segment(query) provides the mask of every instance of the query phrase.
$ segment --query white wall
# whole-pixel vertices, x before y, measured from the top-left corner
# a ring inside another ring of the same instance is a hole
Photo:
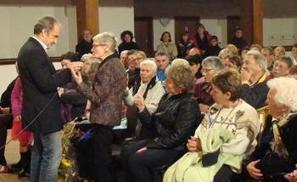
[[[99,7],[99,32],[106,32],[104,31],[112,32],[117,36],[118,40],[118,44],[121,42],[120,37],[121,32],[125,30],[129,30],[133,32],[134,35],[134,8],[132,7]]]
[[[223,47],[227,44],[227,19],[201,19],[200,22],[201,23],[204,25],[208,32],[212,35],[216,35],[218,37],[220,44],[221,42],[220,46]]]
[[[5,90],[10,82],[16,78],[17,77],[17,73],[16,70],[15,65],[11,64],[13,65],[0,65],[0,75],[1,79],[0,80],[0,94],[2,94]],[[60,69],[61,68],[61,64],[59,63],[54,63],[54,65],[56,69]]]
[[[154,41],[153,39],[154,50],[156,50],[159,43],[160,43],[160,39],[163,32],[166,31],[170,32],[171,36],[172,42],[175,42],[175,23],[174,19],[170,19],[169,17],[169,22],[167,26],[163,26],[160,22],[160,19],[158,18],[154,19],[153,20],[153,33]]]
[[[263,21],[263,45],[266,46],[289,45],[293,45],[291,44],[297,43],[297,18],[264,18]]]
[[[13,58],[17,57],[18,52],[20,48],[23,44],[33,33],[33,28],[38,19],[42,17],[47,15],[56,17],[63,25],[61,36],[58,43],[50,52],[50,56],[59,56],[64,53],[68,51],[73,51],[76,43],[76,15],[74,7],[58,7],[36,6],[0,6],[0,22],[1,26],[0,33],[0,40],[2,41],[2,45],[0,51],[0,58]]]

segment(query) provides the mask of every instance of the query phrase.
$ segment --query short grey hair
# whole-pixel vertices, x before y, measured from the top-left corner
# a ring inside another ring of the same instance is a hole
[[[93,37],[93,41],[96,42],[98,42],[107,44],[112,52],[115,52],[116,47],[117,43],[117,41],[115,35],[111,32],[102,32],[104,33],[100,33]]]
[[[248,51],[246,55],[251,56],[253,56],[254,60],[255,58],[255,63],[259,65],[260,65],[260,66],[264,72],[265,70],[266,72],[267,66],[267,61],[264,55],[259,52],[260,51],[255,50],[252,50]]]
[[[54,17],[48,16],[46,16],[42,18],[38,20],[38,21],[34,26],[34,34],[37,35],[41,33],[43,29],[44,30],[47,32],[49,32],[54,29],[53,28],[55,24],[58,24],[58,22]]]
[[[143,60],[140,64],[140,68],[145,67],[143,66],[148,66],[152,71],[153,69],[153,74],[155,77],[157,70],[157,66],[155,62],[153,60],[149,59],[147,59]]]
[[[205,67],[209,67],[215,70],[220,70],[224,68],[224,66],[220,59],[219,58],[219,57],[214,56],[210,56],[206,58],[202,61],[202,66]]]
[[[221,58],[229,57],[229,58],[234,56],[234,55],[230,49],[228,48],[224,48],[219,52],[218,56],[219,58],[223,57]],[[225,55],[225,57],[222,56]]]
[[[291,111],[297,111],[297,79],[290,77],[278,77],[280,78],[275,78],[268,81],[267,84],[270,89],[274,89],[276,90],[276,94],[274,100],[278,103],[285,105],[289,107]]]

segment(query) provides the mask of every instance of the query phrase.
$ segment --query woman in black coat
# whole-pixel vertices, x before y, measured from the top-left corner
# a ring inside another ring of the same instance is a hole
[[[144,104],[143,96],[135,95],[135,104],[138,108],[140,121],[145,129],[149,132],[149,136],[146,139],[137,141],[123,148],[120,155],[123,167],[127,174],[131,179],[128,181],[147,182],[153,181],[153,177],[151,171],[159,167],[173,163],[185,152],[185,142],[194,132],[200,121],[200,112],[197,106],[197,103],[188,92],[192,87],[193,81],[193,77],[190,66],[186,65],[178,64],[177,65],[171,66],[168,72],[166,83],[166,88],[168,92],[162,98],[155,113],[150,114]]]

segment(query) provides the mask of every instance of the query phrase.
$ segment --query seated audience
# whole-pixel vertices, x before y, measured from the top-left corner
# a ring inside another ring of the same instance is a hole
[[[186,56],[185,59],[187,60],[191,67],[192,73],[195,77],[195,83],[196,81],[196,80],[202,78],[203,76],[201,72],[202,65],[201,67],[202,57],[199,55],[195,55],[191,56]]]
[[[234,55],[229,48],[225,47],[227,48],[223,48],[219,53],[218,56],[220,59],[222,61],[227,58],[229,57],[233,57]]]
[[[194,40],[195,47],[199,48],[201,52],[201,54],[204,58],[205,56],[205,54],[209,47],[210,40],[211,36],[207,30],[206,30],[204,25],[203,24],[199,24],[197,27],[194,37],[193,42]]]
[[[297,44],[293,44],[291,51],[292,61],[293,59],[294,64],[297,64]]]
[[[82,40],[77,44],[75,49],[78,54],[78,55],[80,59],[82,55],[87,53],[91,53],[92,45],[92,32],[90,30],[86,29],[84,31],[83,29],[82,36]]]
[[[194,95],[198,102],[201,112],[207,112],[209,108],[214,102],[213,98],[210,94],[212,90],[211,81],[211,80],[215,74],[216,74],[224,68],[224,66],[218,57],[213,57],[213,56],[205,58],[202,62],[202,72],[204,76],[202,81],[201,79],[195,86]]]
[[[267,121],[265,128],[264,128],[260,142],[251,157],[246,168],[250,177],[266,182],[274,182],[288,181],[284,178],[290,178],[290,175],[286,175],[296,169],[297,159],[297,137],[296,133],[297,129],[297,88],[297,79],[285,77],[281,77],[270,80],[267,84],[270,89],[267,97],[267,101],[269,109],[269,113],[274,118],[270,121]]]
[[[167,54],[163,52],[157,52],[155,55],[155,60],[157,67],[157,77],[159,81],[165,81],[166,79],[166,70],[168,67],[170,62],[169,58]]]
[[[275,59],[273,49],[270,47],[264,47],[263,49],[262,47],[261,53],[265,56],[267,63],[267,69],[268,71],[272,71],[273,66]]]
[[[238,56],[231,56],[233,57],[228,57],[223,60],[224,67],[230,69],[234,69],[238,71],[240,71],[241,70],[242,62],[241,58]]]
[[[130,90],[133,96],[136,97],[140,96],[144,98],[144,104],[146,108],[150,114],[154,113],[156,110],[160,100],[165,93],[165,91],[160,81],[156,78],[156,74],[157,66],[155,62],[151,60],[147,59],[140,63],[140,75],[141,81],[139,84],[135,84]],[[142,124],[138,121],[137,112],[138,112],[135,106],[133,107],[128,107],[127,111],[128,127],[128,135],[134,137],[136,133],[136,137],[141,138],[145,135],[146,131],[141,126]]]
[[[241,163],[254,149],[256,145],[256,138],[259,128],[258,116],[255,109],[240,98],[240,94],[241,84],[240,75],[234,71],[223,71],[214,76],[211,83],[213,88],[211,94],[216,103],[211,107],[196,130],[195,135],[188,139],[187,146],[188,152],[168,169],[165,174],[163,182],[182,181],[187,182],[198,181],[209,182],[214,181],[227,182],[232,177],[234,173],[239,173],[241,170]]]
[[[243,36],[243,32],[242,28],[238,27],[236,27],[233,38],[232,39],[230,43],[236,46],[239,50],[240,53],[245,47],[248,47],[248,43],[247,42]]]
[[[274,78],[283,76],[287,76],[289,73],[290,68],[293,66],[293,62],[291,58],[289,57],[281,57],[280,59],[275,61],[273,67],[271,74],[272,77]]]
[[[251,105],[255,108],[258,109],[266,105],[265,100],[266,102],[266,97],[269,89],[268,88],[266,84],[269,74],[266,70],[267,63],[265,57],[258,51],[252,50],[248,52],[247,53],[243,61],[242,70],[241,68],[242,87],[241,98]]]
[[[120,55],[122,51],[127,50],[138,50],[138,46],[133,40],[133,33],[131,31],[127,30],[125,31],[123,31],[120,36],[122,41],[119,45],[118,47],[118,51]]]
[[[0,101],[0,147],[1,145],[0,152],[0,173],[8,173],[10,169],[9,168],[4,154],[5,152],[5,147],[7,136],[7,130],[11,128],[12,126],[11,104],[11,94],[15,84],[15,80],[17,79],[14,79],[7,87],[5,91],[2,93]]]
[[[183,58],[187,55],[188,55],[189,50],[194,47],[193,42],[190,38],[190,36],[188,32],[184,32],[186,33],[183,33],[180,41],[178,44],[178,56],[179,58]]]
[[[221,47],[219,47],[218,37],[216,36],[211,36],[210,40],[210,44],[208,48],[205,53],[205,57],[210,56],[218,56],[219,52],[221,51]]]
[[[152,170],[159,167],[173,163],[177,159],[185,152],[185,140],[192,135],[200,120],[200,113],[197,107],[197,103],[188,92],[192,89],[193,77],[189,65],[178,64],[170,67],[166,81],[166,88],[168,93],[163,96],[159,104],[155,113],[151,114],[146,107],[143,96],[135,96],[135,104],[138,109],[138,117],[143,126],[150,132],[152,137],[137,141],[135,143],[129,144],[122,149],[120,157],[121,157],[123,168],[131,179],[128,181],[147,182],[153,182]]]
[[[275,60],[279,60],[281,57],[285,56],[285,48],[281,46],[279,46],[275,48],[274,51]]]
[[[176,45],[175,44],[170,41],[172,41],[171,38],[171,34],[168,32],[166,31],[162,33],[160,40],[161,41],[159,45],[157,47],[157,52],[165,52],[169,57],[170,61],[171,61],[175,58],[176,58],[178,54]]]
[[[126,70],[127,68],[128,70],[128,52],[130,51],[127,50],[125,50],[121,52],[120,55],[120,59]]]
[[[128,71],[127,69],[128,77],[128,87],[130,88],[135,84],[141,83],[140,82],[140,71],[139,66],[141,61],[143,61],[146,57],[145,53],[143,51],[131,50],[128,53]]]

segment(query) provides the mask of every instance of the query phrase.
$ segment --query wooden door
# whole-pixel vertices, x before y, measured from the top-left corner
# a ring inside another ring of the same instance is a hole
[[[238,16],[228,16],[227,19],[227,43],[230,43],[232,38],[233,38],[236,27],[239,27],[240,25],[240,17]]]
[[[180,42],[182,34],[187,31],[188,32],[192,35],[194,35],[198,24],[200,23],[200,18],[198,17],[175,17],[175,41],[176,43]]]
[[[135,26],[135,39],[138,45],[140,50],[144,51],[146,53],[147,57],[151,57],[154,56],[153,47],[153,24],[152,26],[153,21],[152,17],[136,17],[135,20],[134,24]]]

